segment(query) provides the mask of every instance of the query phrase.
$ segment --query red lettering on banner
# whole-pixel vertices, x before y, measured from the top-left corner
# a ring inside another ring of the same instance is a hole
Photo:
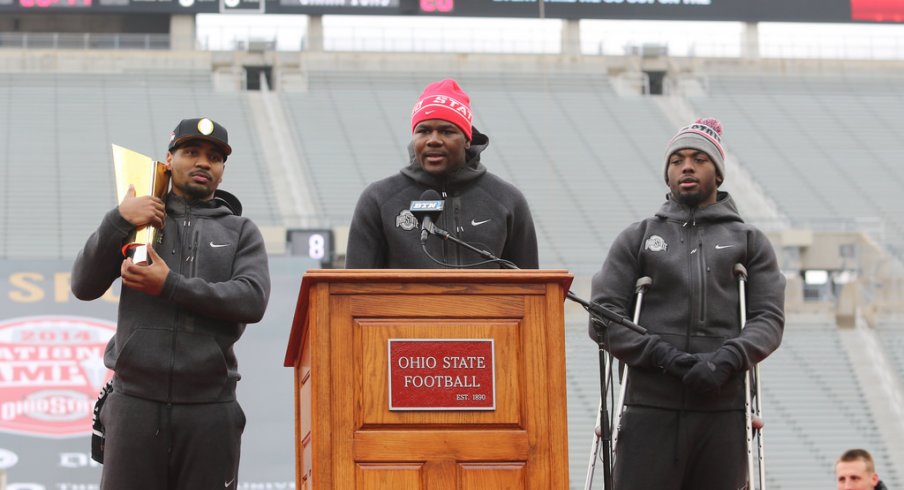
[[[494,341],[490,339],[389,339],[389,410],[495,410],[495,380]]]
[[[113,374],[103,365],[104,347],[115,332],[115,324],[103,320],[74,317],[44,316],[19,318],[0,322],[0,431],[48,437],[68,437],[90,433],[93,403],[100,389]]]
[[[432,12],[448,13],[454,11],[454,0],[420,0],[420,7],[422,12],[434,13]]]
[[[888,22],[900,22],[904,21],[904,4],[899,0],[851,0],[851,19],[857,21]]]

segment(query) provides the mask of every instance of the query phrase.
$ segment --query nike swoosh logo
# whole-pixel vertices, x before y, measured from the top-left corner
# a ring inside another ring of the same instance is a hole
[[[434,111],[435,113],[435,110],[431,110],[429,111],[425,111],[425,115],[429,115],[433,113]]]
[[[225,482],[224,487],[228,487],[232,485],[235,481],[235,478],[233,478],[233,479],[227,482]]]
[[[715,245],[715,249],[718,250],[719,250],[732,247],[735,245],[731,244],[733,245]]]
[[[227,244],[216,244],[212,241],[208,244],[213,248],[217,248],[229,246],[231,244],[225,243]]]
[[[482,221],[477,221],[473,219],[472,218],[471,225],[474,226],[479,226],[490,221],[491,221],[491,219],[487,219]]]

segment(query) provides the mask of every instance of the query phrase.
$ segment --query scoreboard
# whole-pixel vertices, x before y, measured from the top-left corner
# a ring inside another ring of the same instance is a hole
[[[339,14],[370,15],[456,16],[531,18],[672,20],[736,21],[751,22],[904,22],[904,1],[900,0],[0,0],[0,12],[67,11],[85,13],[212,13],[234,11],[253,11],[266,13],[322,15]]]

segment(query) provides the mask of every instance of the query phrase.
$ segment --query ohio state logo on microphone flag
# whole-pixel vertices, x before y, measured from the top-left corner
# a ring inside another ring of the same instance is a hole
[[[46,437],[68,437],[85,435],[91,433],[91,419],[94,403],[101,388],[113,375],[103,364],[103,355],[106,344],[115,332],[115,324],[101,319],[65,316],[37,316],[0,320],[0,431]]]

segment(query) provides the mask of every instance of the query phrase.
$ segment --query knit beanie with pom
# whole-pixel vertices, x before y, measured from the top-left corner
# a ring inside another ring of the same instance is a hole
[[[668,176],[669,158],[677,151],[684,149],[694,149],[706,153],[715,164],[718,174],[725,181],[725,152],[721,142],[723,129],[721,124],[716,118],[700,118],[693,123],[679,130],[668,144],[665,154],[666,163],[665,168],[665,179],[668,184]]]

